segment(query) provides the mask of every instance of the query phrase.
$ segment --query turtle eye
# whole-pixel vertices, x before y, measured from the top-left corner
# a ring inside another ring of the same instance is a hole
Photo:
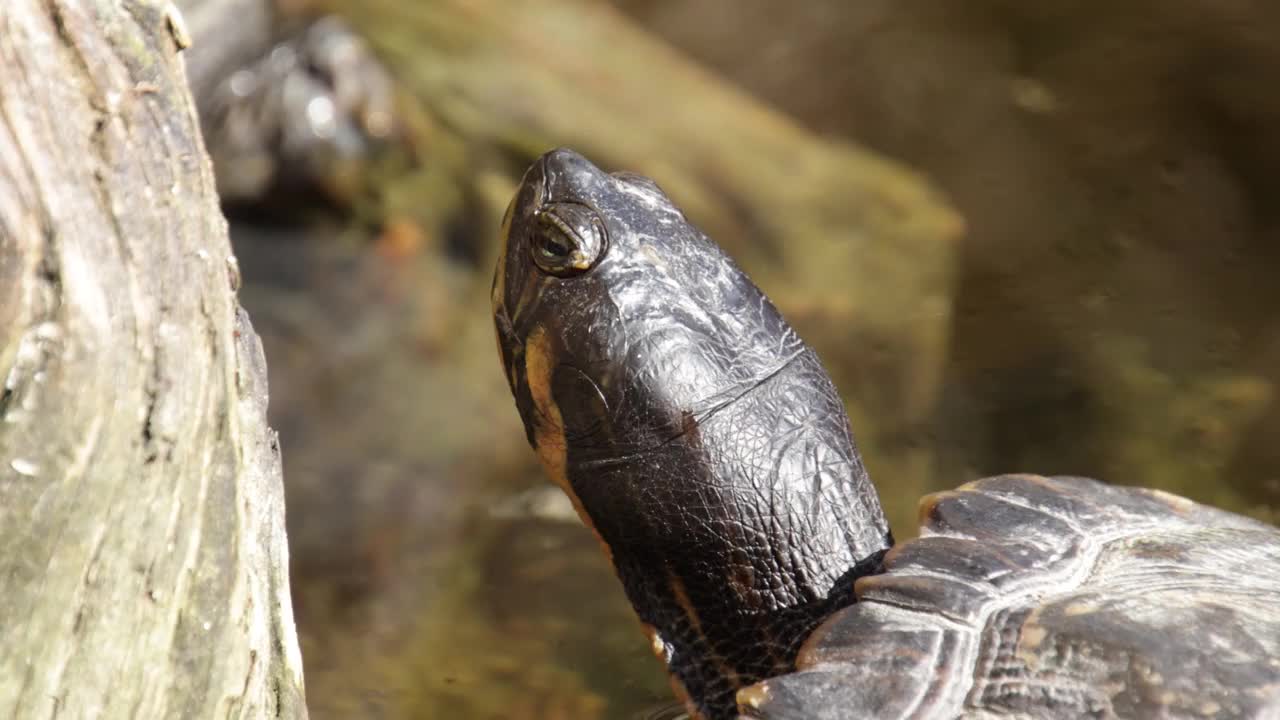
[[[571,254],[573,246],[572,240],[557,228],[553,227],[544,229],[539,235],[536,249],[543,264],[550,264],[561,263]]]
[[[603,221],[593,209],[580,203],[564,202],[552,202],[543,206],[535,214],[535,229],[531,245],[532,260],[541,270],[554,276],[566,278],[582,274],[595,265],[604,254],[607,244],[607,235]]]

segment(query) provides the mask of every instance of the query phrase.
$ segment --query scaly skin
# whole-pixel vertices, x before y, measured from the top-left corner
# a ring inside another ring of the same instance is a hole
[[[494,281],[493,303],[502,361],[528,435],[550,478],[570,495],[584,520],[600,538],[630,599],[693,711],[710,720],[736,717],[736,690],[792,669],[799,646],[821,619],[851,602],[854,578],[876,571],[892,542],[873,486],[860,460],[839,395],[814,353],[784,321],[774,306],[718,246],[690,224],[655,184],[634,175],[605,173],[577,154],[563,149],[546,154],[527,172],[503,226],[503,250]]]

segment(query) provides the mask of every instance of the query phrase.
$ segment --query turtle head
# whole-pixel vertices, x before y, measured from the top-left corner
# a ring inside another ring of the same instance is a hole
[[[502,363],[528,436],[550,478],[570,496],[583,520],[601,538],[630,600],[692,707],[704,718],[734,717],[736,689],[792,668],[798,645],[819,620],[852,600],[853,578],[875,570],[890,541],[879,502],[856,451],[840,398],[812,350],[799,338],[765,296],[718,246],[694,227],[652,181],[631,174],[607,174],[573,151],[559,149],[542,156],[527,172],[507,213],[492,298]]]

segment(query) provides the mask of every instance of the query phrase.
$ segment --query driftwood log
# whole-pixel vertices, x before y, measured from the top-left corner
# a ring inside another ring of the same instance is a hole
[[[290,603],[279,448],[265,417],[267,390],[262,348],[235,296],[238,278],[179,54],[188,41],[182,20],[165,1],[8,0],[0,15],[0,381],[0,718],[304,718],[303,680]]]

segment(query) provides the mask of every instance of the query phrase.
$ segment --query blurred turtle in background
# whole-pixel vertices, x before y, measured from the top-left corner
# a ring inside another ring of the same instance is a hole
[[[189,78],[198,104],[205,141],[214,164],[220,197],[230,205],[251,205],[263,202],[286,207],[317,197],[344,206],[364,187],[366,166],[380,148],[399,139],[393,81],[362,39],[337,15],[283,19],[268,0],[180,0],[180,5],[194,42],[186,54]]]
[[[576,153],[561,149],[546,154],[528,171],[508,211],[491,298],[502,365],[529,438],[551,480],[564,490],[603,545],[633,606],[692,712],[706,720],[994,716],[1043,717],[1273,717],[1280,706],[1280,531],[1269,525],[1155,490],[1114,487],[1089,479],[1012,475],[989,478],[921,500],[921,537],[895,547],[879,499],[854,444],[841,399],[817,357],[727,254],[693,226],[651,180],[627,173],[607,174]]]

